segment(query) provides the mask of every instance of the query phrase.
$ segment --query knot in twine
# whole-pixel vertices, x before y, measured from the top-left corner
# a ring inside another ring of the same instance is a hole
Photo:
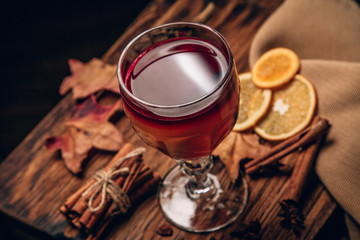
[[[115,169],[125,161],[131,158],[139,155],[145,152],[145,148],[137,148],[123,157],[118,160],[107,170],[103,169],[98,171],[94,174],[93,179],[97,181],[89,187],[82,195],[83,196],[89,194],[92,189],[95,189],[91,195],[88,201],[88,207],[90,211],[94,213],[100,210],[104,206],[106,198],[106,194],[109,194],[112,200],[117,204],[118,210],[114,214],[120,213],[125,213],[131,205],[130,199],[124,192],[112,179],[115,176],[120,175],[124,175],[129,174],[129,167],[124,167],[117,170]],[[101,192],[101,199],[100,203],[96,206],[94,206],[94,198]]]

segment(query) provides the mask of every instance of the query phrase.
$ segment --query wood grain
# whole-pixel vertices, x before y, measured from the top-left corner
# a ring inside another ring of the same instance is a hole
[[[50,136],[59,135],[64,131],[65,121],[69,119],[73,103],[69,93],[53,109],[22,142],[3,162],[0,167],[0,211],[40,231],[57,238],[69,237],[75,239],[83,239],[83,235],[73,230],[60,213],[58,209],[64,202],[66,198],[74,192],[88,180],[96,170],[106,165],[114,153],[96,151],[87,161],[86,170],[82,177],[75,177],[65,168],[58,152],[48,151],[45,147],[45,139]],[[256,32],[269,15],[278,7],[282,0],[274,1],[270,4],[265,1],[251,1],[232,0],[228,1],[214,1],[215,7],[210,16],[206,19],[205,23],[221,32],[229,42],[233,52],[238,72],[248,71],[248,55],[251,42]],[[279,220],[276,216],[279,210],[278,202],[285,190],[288,183],[289,175],[266,176],[256,179],[248,179],[251,191],[249,201],[245,211],[234,224],[220,231],[206,234],[192,234],[173,227],[174,233],[171,239],[208,239],[212,236],[218,239],[229,239],[232,231],[236,230],[241,223],[246,223],[258,219],[262,225],[261,235],[262,239],[295,239],[295,235],[279,226]],[[210,2],[201,0],[196,1],[180,0],[175,1],[153,0],[134,21],[103,57],[104,61],[115,65],[122,50],[133,37],[152,26],[174,21],[192,21]],[[162,239],[156,232],[157,228],[167,222],[159,209],[155,195],[146,200],[128,214],[115,219],[103,235],[103,239]],[[303,232],[302,238],[313,239],[330,216],[336,207],[335,203],[316,177],[312,176],[310,186],[307,190],[306,198],[302,199],[304,212],[307,217],[305,222],[306,228]],[[148,165],[163,176],[175,163],[166,156],[144,144],[132,129],[126,116],[122,116],[116,125],[128,141],[138,146],[143,146],[148,149],[143,158]],[[117,97],[113,95],[106,95],[101,98],[101,102],[113,102]]]

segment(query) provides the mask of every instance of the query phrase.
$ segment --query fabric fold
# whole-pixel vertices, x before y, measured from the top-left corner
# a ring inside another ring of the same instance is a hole
[[[316,88],[318,104],[318,114],[328,119],[332,126],[326,141],[316,161],[315,170],[320,179],[336,200],[359,226],[360,220],[360,7],[356,2],[348,0],[287,0],[271,15],[258,31],[251,45],[249,59],[250,67],[267,50],[277,47],[286,47],[295,51],[301,60],[301,66],[300,73],[309,79]]]

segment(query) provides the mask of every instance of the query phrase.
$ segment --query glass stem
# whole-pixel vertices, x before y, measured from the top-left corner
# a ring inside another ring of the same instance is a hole
[[[208,156],[200,158],[181,162],[181,170],[191,178],[186,185],[186,190],[187,194],[191,199],[195,200],[200,198],[204,199],[213,197],[216,193],[217,190],[213,181],[208,174],[212,167],[213,163],[212,156]]]

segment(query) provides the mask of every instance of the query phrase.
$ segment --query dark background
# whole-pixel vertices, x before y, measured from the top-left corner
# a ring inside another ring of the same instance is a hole
[[[95,57],[101,57],[121,35],[135,18],[146,6],[151,0],[135,0],[101,1],[95,2],[75,1],[10,1],[0,8],[1,43],[0,96],[0,163],[30,132],[41,120],[62,98],[58,91],[63,78],[70,74],[67,59],[74,58],[86,62]],[[0,212],[0,240],[47,239],[49,236],[42,236],[37,232],[5,215]]]
[[[1,82],[0,93],[0,162],[5,158],[52,108],[57,104],[62,97],[58,92],[59,87],[64,77],[70,74],[67,62],[68,58],[75,58],[85,62],[94,57],[101,57],[121,35],[138,14],[142,11],[151,0],[139,0],[97,1],[75,1],[11,1],[1,8],[0,20],[1,24],[1,61],[0,78]]]

